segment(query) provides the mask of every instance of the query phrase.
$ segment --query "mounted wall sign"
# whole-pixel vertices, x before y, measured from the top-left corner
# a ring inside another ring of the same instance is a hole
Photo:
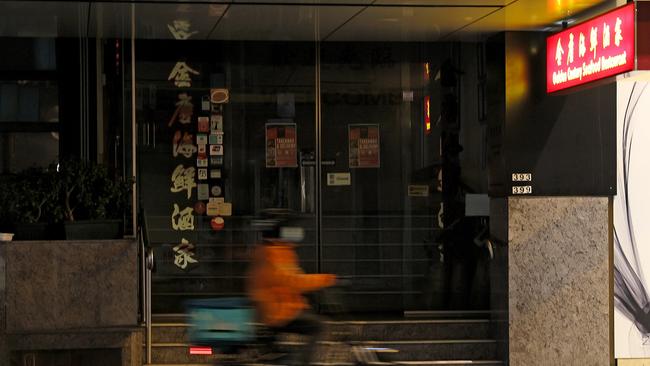
[[[266,123],[266,168],[297,167],[297,132],[295,123]]]
[[[380,133],[378,124],[354,124],[348,126],[349,161],[350,168],[380,168]]]
[[[562,31],[547,38],[547,92],[550,93],[581,85],[629,71],[635,70],[635,5],[631,3]]]

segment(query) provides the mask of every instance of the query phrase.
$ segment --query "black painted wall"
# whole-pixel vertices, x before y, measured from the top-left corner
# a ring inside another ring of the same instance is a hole
[[[492,154],[490,154],[490,196],[512,195],[512,173],[532,173],[532,196],[606,196],[615,194],[616,85],[611,80],[601,83],[552,95],[546,94],[545,63],[545,41],[547,34],[540,32],[509,32],[494,38],[493,58],[499,58],[499,44],[503,46],[506,64],[503,85],[498,77],[490,85],[490,92],[504,97],[504,108],[493,104],[496,113],[490,116]]]

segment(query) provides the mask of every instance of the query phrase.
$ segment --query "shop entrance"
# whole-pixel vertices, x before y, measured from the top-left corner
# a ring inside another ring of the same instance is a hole
[[[364,10],[371,18],[345,25],[364,6],[187,5],[157,4],[135,11],[136,29],[146,26],[148,32],[135,40],[135,75],[138,146],[139,199],[146,216],[150,240],[156,251],[157,269],[153,278],[153,310],[158,313],[181,313],[183,301],[193,297],[242,296],[249,256],[260,236],[249,224],[265,208],[287,208],[299,214],[306,235],[298,251],[305,271],[334,273],[350,281],[346,299],[351,310],[365,312],[396,312],[430,310],[487,310],[489,295],[489,251],[478,238],[487,229],[487,203],[477,203],[477,217],[464,217],[467,193],[486,193],[485,161],[481,154],[486,130],[479,121],[476,89],[483,62],[481,44],[444,41],[416,30],[397,36],[389,29],[382,34],[363,33],[376,24],[396,22],[401,30],[405,21],[435,16],[435,7],[420,13],[403,13],[401,8],[382,7]],[[486,202],[480,195],[471,197],[477,202]]]

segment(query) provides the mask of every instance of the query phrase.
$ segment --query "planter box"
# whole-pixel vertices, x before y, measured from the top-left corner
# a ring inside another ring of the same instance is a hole
[[[121,239],[123,236],[122,220],[82,220],[80,221],[68,222],[64,223],[65,233],[66,240],[90,240],[113,239]]]
[[[14,241],[27,240],[33,241],[34,240],[46,240],[51,239],[49,229],[49,225],[46,223],[20,223],[15,225],[15,235],[13,239]]]

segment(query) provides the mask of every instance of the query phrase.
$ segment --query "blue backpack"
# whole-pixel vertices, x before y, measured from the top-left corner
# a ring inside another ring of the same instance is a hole
[[[194,345],[201,345],[224,348],[241,345],[255,340],[255,311],[247,298],[216,298],[214,299],[202,299],[190,300],[185,302],[186,311],[190,318],[189,342]]]

